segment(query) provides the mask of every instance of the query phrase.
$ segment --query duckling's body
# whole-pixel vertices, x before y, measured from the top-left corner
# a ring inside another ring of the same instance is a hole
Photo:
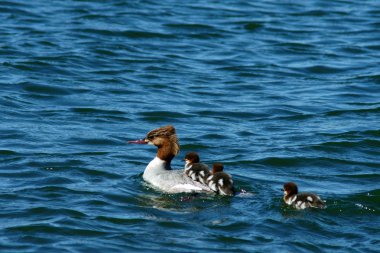
[[[298,188],[296,184],[292,182],[287,182],[289,183],[285,183],[283,189],[284,193],[284,197],[283,198],[285,203],[294,207],[297,209],[303,209],[312,207],[313,208],[325,208],[325,204],[323,200],[317,195],[313,193],[298,193]]]
[[[207,183],[210,188],[211,189],[215,192],[221,195],[225,195],[232,196],[235,194],[235,190],[233,185],[233,181],[231,175],[227,174],[228,173],[223,172],[223,165],[220,163],[215,163],[213,166],[212,175],[210,175],[207,179]]]
[[[191,152],[186,155],[184,159],[186,163],[185,165],[185,169],[184,171],[186,175],[194,180],[202,183],[206,185],[207,185],[207,179],[210,175],[210,172],[208,167],[206,164],[200,163],[200,159],[198,154],[194,152]]]

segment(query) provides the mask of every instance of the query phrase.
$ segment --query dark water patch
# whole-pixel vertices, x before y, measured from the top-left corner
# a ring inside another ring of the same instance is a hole
[[[346,69],[329,66],[321,65],[315,65],[317,66],[306,67],[305,69],[308,73],[315,74],[336,74],[347,71],[346,70]]]
[[[40,19],[42,16],[32,12],[25,10],[30,6],[24,5],[21,3],[15,3],[15,5],[14,6],[12,2],[12,6],[8,7],[8,2],[5,2],[1,1],[1,6],[7,6],[5,7],[0,7],[0,13],[5,13],[13,15],[11,17],[15,18],[22,17],[22,18],[27,17],[31,17]]]
[[[117,110],[110,110],[95,108],[88,108],[82,107],[80,108],[74,108],[70,109],[72,112],[84,115],[125,115],[125,112]]]
[[[71,141],[74,144],[78,144],[90,146],[100,146],[98,145],[106,146],[110,146],[121,145],[121,143],[119,141],[111,139],[99,138],[88,138],[74,137],[76,138]]]
[[[108,206],[108,202],[101,200],[96,200],[98,199],[93,200],[89,199],[91,200],[79,201],[78,200],[78,204],[82,204],[88,206],[94,207],[98,207],[100,208],[106,206]]]
[[[219,33],[214,33],[208,32],[210,33],[202,33],[190,34],[186,35],[190,38],[203,40],[214,39],[221,39],[225,37],[225,36]]]
[[[207,134],[202,136],[199,138],[206,139],[212,139],[219,140],[228,139],[226,135],[218,134]]]
[[[30,6],[24,3],[11,1],[7,1],[1,0],[0,3],[1,6],[4,6],[17,7],[15,6],[20,7],[28,7]]]
[[[342,153],[345,149],[358,148],[368,148],[372,147],[376,148],[380,147],[380,141],[367,139],[369,140],[363,140],[354,142],[352,141],[331,142],[327,142],[319,144],[313,147],[319,150],[331,150],[332,148],[339,149]]]
[[[151,112],[145,111],[147,112],[140,112],[139,114],[142,119],[147,121],[150,122],[155,122],[159,121],[166,122],[171,122],[176,120],[177,119],[184,119],[194,117],[191,115],[187,114],[178,112],[168,111],[149,111]]]
[[[223,119],[231,119],[235,118],[238,119],[243,118],[247,120],[250,119],[255,119],[263,117],[263,116],[267,114],[258,114],[249,112],[237,111],[218,111],[205,110],[201,111],[196,111],[195,113],[203,117],[209,117]]]
[[[262,159],[255,161],[260,165],[270,166],[277,167],[287,167],[318,166],[327,167],[335,165],[335,166],[342,165],[348,165],[352,166],[357,165],[365,166],[371,168],[375,168],[379,166],[379,163],[373,162],[362,162],[354,160],[344,159],[338,159],[323,157],[307,158],[309,157],[295,157],[291,158],[281,157],[271,157]]]
[[[373,114],[378,114],[380,111],[380,107],[376,107],[378,108],[370,108],[360,109],[342,110],[337,110],[326,112],[326,115],[329,116],[339,116],[347,114],[356,114],[361,115]]]
[[[49,176],[49,177],[37,179],[32,182],[36,185],[68,185],[73,184],[78,181],[77,180],[71,179],[65,176]]]
[[[69,235],[75,237],[96,237],[106,235],[108,233],[97,230],[85,229],[71,228],[58,226],[54,226],[49,224],[41,223],[37,223],[35,224],[31,224],[27,225],[10,227],[5,230],[12,232],[31,233],[50,235],[64,235],[68,236]]]
[[[102,151],[89,151],[91,152],[86,152],[74,153],[71,155],[78,156],[102,156],[110,154],[108,153],[110,152]]]
[[[150,221],[140,218],[123,218],[104,216],[99,216],[95,219],[103,222],[107,222],[112,224],[121,225],[131,225],[142,226],[140,225]]]
[[[367,130],[363,132],[363,134],[375,137],[380,137],[380,130]]]
[[[50,217],[55,218],[61,216],[65,217],[69,217],[81,219],[85,218],[87,215],[79,211],[71,209],[66,208],[62,208],[56,209],[57,208],[37,207],[33,207],[35,208],[26,209],[24,214],[16,214],[18,215],[13,214],[9,214],[9,218],[14,217],[19,217],[19,215],[26,216],[33,216],[36,218],[41,217],[46,218]]]
[[[101,55],[112,56],[116,56],[119,54],[112,52],[114,51],[110,51],[105,49],[95,49],[94,52]]]
[[[294,13],[293,12],[292,16],[296,16],[296,17],[300,16],[311,17],[322,17],[331,15],[335,14],[339,14],[337,12],[331,11],[327,11],[320,9],[322,10],[311,10]],[[347,15],[347,13],[343,12],[340,13],[340,15]]]
[[[186,151],[201,150],[210,148],[210,146],[199,143],[190,143],[192,144],[187,144],[181,145],[181,150]]]
[[[3,170],[0,172],[0,176],[3,176],[4,178],[17,179],[21,179],[26,178],[30,179],[35,178],[40,178],[44,175],[42,173],[38,171],[20,170]],[[14,161],[18,161],[21,159],[16,159],[18,160],[12,160]],[[7,162],[10,163],[10,161]]]
[[[364,137],[368,137],[371,141],[373,137],[374,138],[380,137],[380,130],[366,130],[362,131],[351,131],[339,133],[320,133],[321,135],[336,139],[343,139],[352,140],[361,139]]]
[[[11,150],[0,150],[0,155],[10,156],[11,155],[17,155],[17,152],[15,152]]]
[[[100,195],[100,193],[82,189],[81,190],[73,189],[67,187],[55,185],[45,185],[41,184],[43,185],[38,185],[31,187],[18,190],[18,192],[32,194],[33,192],[47,194],[41,196],[48,196],[51,194],[62,196],[77,196],[75,195],[82,196],[95,196]]]
[[[84,10],[74,10],[75,13],[79,15],[75,17],[75,19],[80,21],[81,19],[90,20],[102,20],[102,19],[106,20],[112,18],[111,16],[97,13],[97,14],[92,13],[88,13],[88,11]]]
[[[164,230],[165,228],[172,229],[185,229],[191,227],[186,224],[178,222],[164,221],[161,221],[157,222],[157,225],[163,228]]]
[[[367,53],[367,49],[366,51],[365,49],[361,47],[350,46],[348,47],[344,47],[339,50],[341,52],[355,55],[359,55]]]
[[[230,248],[232,246],[229,244],[238,244],[238,245],[246,243],[249,244],[252,242],[250,239],[243,239],[231,236],[216,236],[214,239],[218,242],[228,244]]]
[[[264,26],[263,23],[255,22],[243,22],[245,23],[241,23],[247,31],[255,31],[263,27]],[[239,24],[238,22],[237,24]]]
[[[273,157],[269,157],[271,158],[266,158],[255,161],[260,165],[275,166],[284,167],[290,167],[299,166],[302,162],[302,160],[297,158],[287,158]]]
[[[108,172],[103,170],[99,170],[84,168],[78,168],[77,171],[84,174],[85,176],[92,177],[98,177],[98,178],[103,180],[108,179],[114,180],[115,179],[120,179],[125,178],[121,175],[115,174],[116,173]]]
[[[91,74],[97,75],[101,75],[105,76],[110,75],[114,76],[125,73],[132,72],[134,71],[132,71],[127,69],[123,69],[117,70],[111,69],[113,70],[104,70],[92,71]],[[118,79],[104,79],[100,80],[97,81],[104,83],[113,82]],[[118,81],[115,82],[118,83]]]
[[[88,28],[86,29],[73,29],[73,32],[76,32],[82,34],[90,34],[102,36],[119,37],[124,37],[132,39],[169,39],[167,38],[175,39],[176,37],[175,35],[169,34],[159,33],[146,31],[128,30],[122,30],[118,31],[114,30],[94,29]]]
[[[39,41],[38,43],[44,46],[52,47],[57,48],[59,47],[59,45],[51,41],[43,40]]]
[[[215,28],[213,26],[204,24],[188,23],[180,23],[176,24],[172,23],[174,24],[168,24],[164,25],[170,28],[173,28],[182,30],[186,30],[190,32],[209,31],[215,30]]]
[[[314,114],[305,114],[299,113],[291,116],[277,116],[277,115],[273,117],[279,120],[284,120],[293,122],[295,121],[299,121],[308,120],[313,118],[317,116]]]
[[[28,161],[25,166],[36,168],[42,169],[41,168],[45,169],[49,168],[53,168],[56,170],[65,170],[72,167],[81,166],[85,165],[85,162],[81,160],[75,159],[65,159],[64,161],[60,161],[56,160],[56,161],[51,160],[47,161],[40,161],[36,160]],[[36,153],[32,155],[36,155],[52,157],[58,158],[58,154],[54,155],[42,153],[38,154]]]
[[[51,95],[69,95],[70,93],[68,90],[60,87],[49,85],[43,85],[34,83],[24,82],[23,83],[19,83],[19,84],[22,88],[24,90],[28,92],[36,94]]]
[[[35,245],[33,244],[42,245],[50,245],[56,241],[52,238],[44,237],[45,236],[28,235],[24,235],[20,241],[22,241],[25,243]],[[29,248],[30,250],[30,245],[23,250],[23,252],[28,252]],[[12,249],[17,251],[17,247]],[[13,252],[11,251],[6,251],[9,252]],[[11,250],[11,249],[12,248],[8,249]],[[49,250],[48,248],[47,250]]]
[[[18,70],[30,72],[37,72],[41,74],[43,74],[50,75],[54,73],[56,74],[67,75],[71,75],[72,73],[65,70],[65,69],[54,66],[52,64],[40,61],[33,60],[31,61],[12,63],[6,62],[2,65],[12,67]]]
[[[105,91],[105,92],[116,95],[120,96],[121,95],[138,95],[139,93],[139,92],[127,89],[108,88],[103,90]],[[112,82],[119,83],[119,80],[115,79],[111,79],[113,80],[109,80],[109,82]],[[104,82],[108,82],[107,80]],[[103,80],[102,81],[103,83]]]
[[[220,224],[213,224],[208,226],[208,227],[219,230],[230,231],[241,231],[248,230],[250,229],[250,225],[249,225],[244,222],[233,222],[235,223],[225,224],[226,223]]]
[[[380,84],[380,75],[376,74],[371,74],[373,75],[364,75],[356,76],[356,77],[352,79],[355,80],[365,80],[371,82],[373,82],[377,84]],[[380,51],[380,48],[379,49]]]

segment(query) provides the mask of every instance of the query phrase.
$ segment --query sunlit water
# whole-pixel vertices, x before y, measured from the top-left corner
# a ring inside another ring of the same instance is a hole
[[[0,52],[1,94],[0,157],[1,161],[0,252],[314,252],[378,252],[380,245],[380,43],[380,5],[378,1],[196,1],[84,1],[0,1]],[[241,193],[232,198],[219,196],[182,194],[168,195],[156,191],[143,182],[141,175],[146,165],[155,155],[155,147],[128,145],[127,140],[141,138],[151,129],[173,123],[180,139],[181,154],[173,160],[173,168],[183,168],[182,157],[189,151],[198,151],[204,163],[223,162],[227,172],[233,175],[236,187]],[[326,200],[327,209],[299,211],[284,206],[280,189],[286,181],[296,181],[301,191],[315,192]]]

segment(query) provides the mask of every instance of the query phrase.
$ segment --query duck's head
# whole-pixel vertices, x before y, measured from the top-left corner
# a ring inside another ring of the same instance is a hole
[[[224,167],[222,163],[214,163],[213,166],[212,170],[212,174],[214,174],[218,172],[223,172]]]
[[[289,183],[285,183],[282,190],[283,190],[284,194],[284,198],[291,196],[295,194],[298,194],[298,188],[296,184],[292,182],[287,182]]]
[[[161,127],[153,130],[149,132],[144,139],[139,140],[129,141],[129,143],[140,144],[148,144],[156,146],[158,150],[157,156],[164,160],[170,160],[179,153],[180,148],[176,134],[175,129],[171,124],[167,126]]]
[[[190,152],[186,154],[184,160],[186,165],[188,165],[194,163],[199,163],[200,161],[199,155],[195,152]]]

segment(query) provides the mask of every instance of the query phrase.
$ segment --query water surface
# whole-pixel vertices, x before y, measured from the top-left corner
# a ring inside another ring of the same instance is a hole
[[[179,252],[378,252],[380,245],[380,127],[380,48],[379,44],[380,6],[377,1],[317,1],[301,3],[290,1],[123,1],[119,0],[103,1],[26,1],[0,0],[0,70],[1,76],[0,119],[1,226],[0,247],[1,252],[148,252],[156,251]],[[233,175],[237,190],[247,192],[232,198],[227,197],[182,194],[170,195],[155,191],[142,181],[142,173],[146,165],[155,155],[154,147],[128,145],[126,140],[142,138],[150,129],[173,123],[180,139],[181,153],[173,162],[173,168],[183,168],[182,159],[187,151],[198,151],[204,163],[222,162],[229,173]],[[327,201],[327,209],[299,211],[284,206],[280,189],[286,181],[296,181],[301,190],[315,192]]]

